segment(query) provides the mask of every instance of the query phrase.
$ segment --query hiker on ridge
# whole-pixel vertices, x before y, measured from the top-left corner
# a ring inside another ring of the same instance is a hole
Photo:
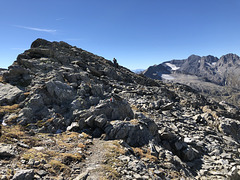
[[[113,59],[113,63],[115,68],[118,68],[118,64],[116,59],[114,57]]]

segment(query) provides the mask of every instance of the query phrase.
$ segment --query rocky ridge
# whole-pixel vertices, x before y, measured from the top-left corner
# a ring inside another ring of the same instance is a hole
[[[0,151],[1,166],[0,173],[2,179],[52,179],[99,179],[104,177],[108,179],[224,179],[229,178],[238,179],[240,166],[239,150],[239,125],[240,113],[238,108],[224,102],[218,103],[207,99],[188,86],[178,84],[166,83],[135,74],[120,65],[117,69],[112,62],[86,51],[63,42],[50,42],[42,39],[38,39],[32,43],[30,49],[19,55],[17,59],[1,77],[0,92],[0,117],[3,121]]]

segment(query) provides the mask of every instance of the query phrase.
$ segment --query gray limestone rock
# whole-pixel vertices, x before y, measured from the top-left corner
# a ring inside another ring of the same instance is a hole
[[[224,119],[222,118],[220,123],[218,127],[220,131],[221,132],[227,135],[229,135],[238,142],[240,142],[240,125],[239,121],[234,120],[229,118],[224,118]]]
[[[130,106],[127,102],[123,101],[119,101],[115,100],[114,102],[106,101],[108,102],[100,103],[90,111],[92,111],[92,114],[99,115],[103,114],[106,115],[107,118],[111,120],[123,120],[127,117],[129,118],[133,118],[134,115],[132,110]]]
[[[61,103],[65,103],[70,102],[72,101],[75,95],[73,88],[65,83],[58,81],[48,81],[46,84],[47,90],[52,98],[54,98],[57,102]]]
[[[33,180],[34,178],[34,170],[20,170],[16,172],[13,177],[12,180]]]
[[[86,171],[77,176],[74,180],[86,180],[89,175],[89,173],[90,172]]]
[[[75,132],[79,130],[80,129],[79,126],[78,122],[71,122],[73,123],[69,126],[68,126],[66,130],[69,131],[75,131]]]
[[[43,99],[43,97],[39,94],[34,94],[27,103],[27,105],[26,103],[27,107],[31,108],[33,112],[39,111],[39,110],[43,109],[44,104]]]
[[[16,154],[14,148],[15,150],[14,146],[6,144],[2,144],[1,142],[0,147],[0,159],[9,158],[15,157]]]
[[[4,84],[0,83],[0,104],[5,104],[3,103],[10,104],[17,103],[17,100],[19,96],[24,92],[18,88],[18,87],[10,85],[11,84]]]
[[[106,125],[108,120],[107,121],[107,117],[103,114],[102,114],[98,116],[94,119],[94,125],[99,128],[102,129],[104,129],[105,125]]]
[[[31,78],[29,74],[29,70],[28,70],[25,68],[21,66],[17,66],[13,65],[9,67],[9,71],[8,71],[4,73],[3,74],[3,79],[7,82],[8,82],[13,85],[18,85],[26,87],[27,86],[31,83]]]
[[[126,141],[126,143],[130,145],[131,146],[141,146],[149,143],[149,141],[154,139],[158,140],[157,134],[155,131],[151,131],[147,125],[140,123],[142,122],[137,120],[129,121],[122,121],[116,120],[118,121],[113,121],[106,125],[104,129],[109,139],[122,139]]]

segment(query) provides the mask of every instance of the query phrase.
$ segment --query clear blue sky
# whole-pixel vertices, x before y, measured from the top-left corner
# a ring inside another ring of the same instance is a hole
[[[161,63],[162,61],[176,59],[183,59],[192,54],[203,56],[211,54],[218,57],[228,53],[235,53],[240,55],[240,0],[43,0],[39,1],[31,0],[0,0],[0,41],[0,66],[5,68],[12,64],[16,57],[26,49],[28,49],[33,41],[38,38],[42,38],[52,41],[63,41],[104,57],[110,60],[115,57],[121,65],[125,66],[130,69],[145,68],[151,65]]]

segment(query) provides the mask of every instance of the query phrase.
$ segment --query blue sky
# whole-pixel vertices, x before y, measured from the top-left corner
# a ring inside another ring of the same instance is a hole
[[[192,54],[203,56],[211,54],[218,57],[228,53],[234,53],[240,55],[240,0],[67,0],[43,0],[39,1],[27,0],[1,0],[0,3],[0,41],[0,67],[6,68],[13,63],[18,54],[22,53],[25,49],[29,49],[32,42],[38,38],[42,38],[52,41],[63,41],[111,60],[115,57],[121,65],[125,66],[130,69],[146,68],[151,65],[160,63],[167,60],[186,58]]]

